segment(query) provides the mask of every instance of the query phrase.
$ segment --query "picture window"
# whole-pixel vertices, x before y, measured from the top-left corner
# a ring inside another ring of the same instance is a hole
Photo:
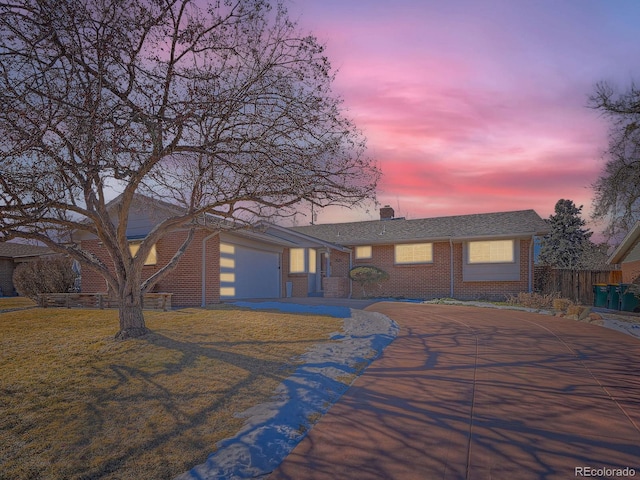
[[[412,264],[429,263],[433,262],[433,245],[430,243],[422,243],[418,244],[401,244],[395,246],[395,264]]]

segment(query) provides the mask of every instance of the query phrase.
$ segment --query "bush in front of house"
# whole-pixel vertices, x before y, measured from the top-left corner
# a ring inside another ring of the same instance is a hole
[[[349,278],[361,286],[363,297],[367,296],[366,288],[377,284],[380,286],[380,283],[389,279],[389,275],[386,271],[374,266],[358,266],[353,268],[349,272]]]
[[[37,300],[38,296],[43,293],[64,293],[73,291],[76,277],[77,276],[72,267],[72,260],[60,257],[46,259],[39,259],[32,261],[23,263],[17,266],[13,275],[13,282],[17,292],[22,296],[28,297]]]
[[[516,296],[512,295],[507,296],[506,302],[508,305],[528,307],[526,308],[543,309],[553,307],[554,301],[560,298],[559,292],[556,292],[548,294],[543,294],[535,292],[519,292]]]

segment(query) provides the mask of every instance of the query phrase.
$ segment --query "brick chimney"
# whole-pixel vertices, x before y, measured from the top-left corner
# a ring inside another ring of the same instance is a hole
[[[387,220],[392,219],[395,217],[395,213],[393,208],[388,205],[383,206],[385,207],[380,208],[380,220]]]

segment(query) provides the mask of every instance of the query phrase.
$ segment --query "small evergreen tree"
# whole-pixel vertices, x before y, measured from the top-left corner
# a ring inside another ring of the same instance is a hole
[[[577,207],[572,200],[560,199],[555,206],[555,214],[550,216],[548,221],[551,232],[543,238],[539,258],[540,262],[557,268],[580,268],[581,262],[585,250],[591,247],[592,243],[590,239],[592,233],[589,229],[583,228],[586,222],[580,216],[583,206]]]

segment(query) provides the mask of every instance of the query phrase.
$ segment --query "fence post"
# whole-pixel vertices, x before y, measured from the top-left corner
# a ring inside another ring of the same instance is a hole
[[[162,299],[162,310],[166,312],[167,310],[167,304],[168,296],[167,294],[163,294]]]

